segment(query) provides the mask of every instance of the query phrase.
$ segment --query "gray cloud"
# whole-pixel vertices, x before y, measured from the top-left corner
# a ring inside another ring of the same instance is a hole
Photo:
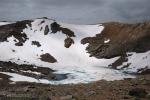
[[[61,21],[71,23],[78,23],[82,24],[95,23],[113,21],[134,22],[146,20],[150,20],[150,15],[149,11],[150,7],[150,0],[0,0],[0,20],[10,20],[10,21],[27,19],[43,17],[44,16],[55,19]]]

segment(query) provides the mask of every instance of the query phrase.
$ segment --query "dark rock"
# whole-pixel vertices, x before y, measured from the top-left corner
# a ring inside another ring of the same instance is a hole
[[[15,52],[15,50],[12,50],[12,52]]]
[[[55,22],[51,24],[51,27],[52,33],[56,33],[56,32],[60,31],[60,26],[61,25],[57,24],[57,22]]]
[[[92,43],[92,39],[94,38],[91,37],[87,37],[81,40],[81,44]]]
[[[67,35],[67,37],[75,37],[75,36],[74,32],[67,28],[60,27],[60,25],[56,22],[55,22],[51,24],[51,27],[52,33],[55,33],[59,31],[62,31],[62,33]]]
[[[38,47],[42,46],[41,45],[38,41],[32,41],[32,45],[36,45]]]
[[[18,65],[17,64],[10,62],[4,62],[0,61],[0,65],[1,69],[0,67],[0,72],[8,72],[15,73],[26,76],[31,77],[38,79],[43,78],[43,79],[54,80],[64,79],[66,78],[65,75],[57,74],[53,74],[54,70],[53,70],[49,68],[44,67],[40,67],[36,66],[36,67],[33,65],[24,65],[26,64]],[[0,77],[3,78],[4,82],[8,82],[9,80],[9,76],[2,74],[0,74]],[[36,72],[40,74],[38,74],[32,73],[32,72]]]
[[[73,43],[74,45],[74,40],[71,38],[66,38],[64,41],[65,44],[63,45],[67,48],[69,48]]]
[[[150,74],[150,70],[148,66],[144,67],[146,68],[142,68],[138,70],[138,74],[141,75],[143,75]]]
[[[40,31],[42,31],[43,27],[42,28],[41,26]]]
[[[62,32],[63,33],[67,35],[67,37],[75,37],[75,36],[74,32],[67,28],[64,28],[60,27],[60,28]]]
[[[45,20],[44,20],[42,21],[41,21],[39,25],[41,25],[41,24],[45,23]]]
[[[14,45],[18,46],[22,46],[24,42],[28,39],[27,35],[24,33],[22,33],[23,29],[27,27],[26,25],[32,26],[31,25],[32,20],[23,20],[25,21],[21,21],[14,23],[6,25],[0,26],[0,42],[3,42],[8,40],[6,39],[12,36],[14,36],[19,42]]]
[[[128,60],[129,59],[125,56],[121,56],[120,58],[110,65],[108,66],[112,66],[110,67],[117,69],[117,66],[119,66],[123,64],[123,62],[127,62]]]
[[[140,53],[145,52],[149,50],[150,50],[150,26],[149,22],[147,23],[131,24],[113,23],[105,23],[103,24],[105,28],[104,29],[99,35],[97,32],[97,35],[93,37],[86,37],[81,40],[81,43],[84,44],[89,43],[89,44],[86,49],[91,55],[97,58],[112,58],[118,56],[123,56],[127,53],[125,52],[136,52]],[[107,43],[104,43],[105,38],[110,39],[110,42],[106,44]],[[100,45],[102,46],[99,46]]]
[[[130,96],[134,96],[139,98],[143,98],[144,97],[148,94],[145,89],[139,88],[135,88],[131,90],[130,89],[129,94]]]
[[[37,72],[41,72],[42,74],[47,75],[51,73],[52,72],[53,72],[55,71],[49,68],[37,67],[36,70]]]
[[[42,57],[40,59],[45,62],[54,63],[58,61],[52,56],[48,53],[44,54],[39,56]]]
[[[47,35],[49,33],[49,29],[48,25],[45,26],[44,35]]]

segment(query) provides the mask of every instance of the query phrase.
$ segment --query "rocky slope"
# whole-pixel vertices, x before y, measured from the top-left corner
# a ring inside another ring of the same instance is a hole
[[[101,34],[96,34],[96,36],[92,37],[87,37],[83,39],[82,39],[81,43],[84,44],[89,43],[88,47],[86,49],[90,54],[90,56],[93,56],[99,59],[104,58],[105,58],[109,59],[117,56],[121,56],[119,59],[110,65],[111,66],[114,68],[118,68],[118,69],[122,68],[123,69],[128,68],[135,69],[135,71],[131,70],[134,72],[143,73],[149,73],[150,63],[149,64],[150,58],[150,22],[141,23],[133,24],[126,24],[113,22],[111,23],[105,23],[103,24],[105,28],[104,29]]]
[[[32,83],[21,82],[14,84],[7,84],[6,80],[4,81],[0,80],[0,99],[3,100],[150,100],[150,75],[144,75],[140,76],[136,77],[138,78],[130,79],[130,78],[122,80],[112,81],[107,81],[103,80],[96,82],[95,82],[88,84],[67,85],[57,85],[59,86],[53,85],[38,84]],[[6,76],[4,77],[9,77],[7,76]]]
[[[113,23],[106,23],[94,25],[79,25],[67,24],[59,22],[46,18],[40,18],[38,19],[21,21],[12,23],[5,23],[3,22],[0,26],[0,61],[2,61],[1,69],[1,73],[14,77],[14,72],[20,75],[31,76],[36,76],[32,75],[25,74],[25,70],[21,69],[24,67],[18,67],[20,68],[18,72],[16,70],[16,66],[24,65],[25,67],[28,65],[32,65],[50,68],[61,74],[68,74],[68,80],[61,82],[68,83],[78,83],[83,82],[95,81],[103,79],[110,80],[122,79],[129,76],[123,73],[149,74],[150,72],[150,26],[150,22],[141,23],[133,24],[126,24],[111,22]],[[13,65],[5,67],[5,63],[9,62]],[[47,78],[46,83],[53,78]],[[120,69],[117,71],[109,68]],[[14,66],[12,62],[19,64]],[[23,72],[20,72],[20,69],[24,71],[24,75]],[[35,71],[37,69],[31,68]],[[48,75],[43,77],[49,77]]]
[[[94,56],[98,58],[111,58],[117,56],[122,56],[126,55],[126,52],[132,52],[141,53],[146,52],[150,50],[150,22],[141,23],[135,24],[126,24],[111,22],[113,23],[105,23],[103,24],[105,28],[104,29],[101,34],[97,34],[95,37],[91,37],[83,39],[82,42],[83,44],[88,43],[89,43],[89,46],[87,48],[88,52],[91,53],[91,56]],[[103,42],[106,41],[109,40],[108,43]],[[97,49],[94,49],[95,48]]]

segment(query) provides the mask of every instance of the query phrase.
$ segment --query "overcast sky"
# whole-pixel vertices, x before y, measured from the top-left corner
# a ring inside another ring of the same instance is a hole
[[[0,21],[6,20],[9,21],[13,21],[27,19],[43,17],[47,17],[55,19],[61,21],[69,23],[89,24],[91,24],[112,21],[117,21],[134,22],[148,20],[150,20],[150,0],[0,0]]]

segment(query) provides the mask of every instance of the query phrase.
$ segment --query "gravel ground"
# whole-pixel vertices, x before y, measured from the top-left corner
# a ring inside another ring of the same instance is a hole
[[[48,85],[32,83],[20,82],[13,84],[9,84],[9,81],[7,80],[8,76],[4,75],[1,74],[0,83],[0,100],[150,100],[150,75],[141,75],[134,79],[128,79],[113,81],[107,81],[103,80],[96,82],[85,84],[79,84],[75,85],[71,84],[69,85]]]

